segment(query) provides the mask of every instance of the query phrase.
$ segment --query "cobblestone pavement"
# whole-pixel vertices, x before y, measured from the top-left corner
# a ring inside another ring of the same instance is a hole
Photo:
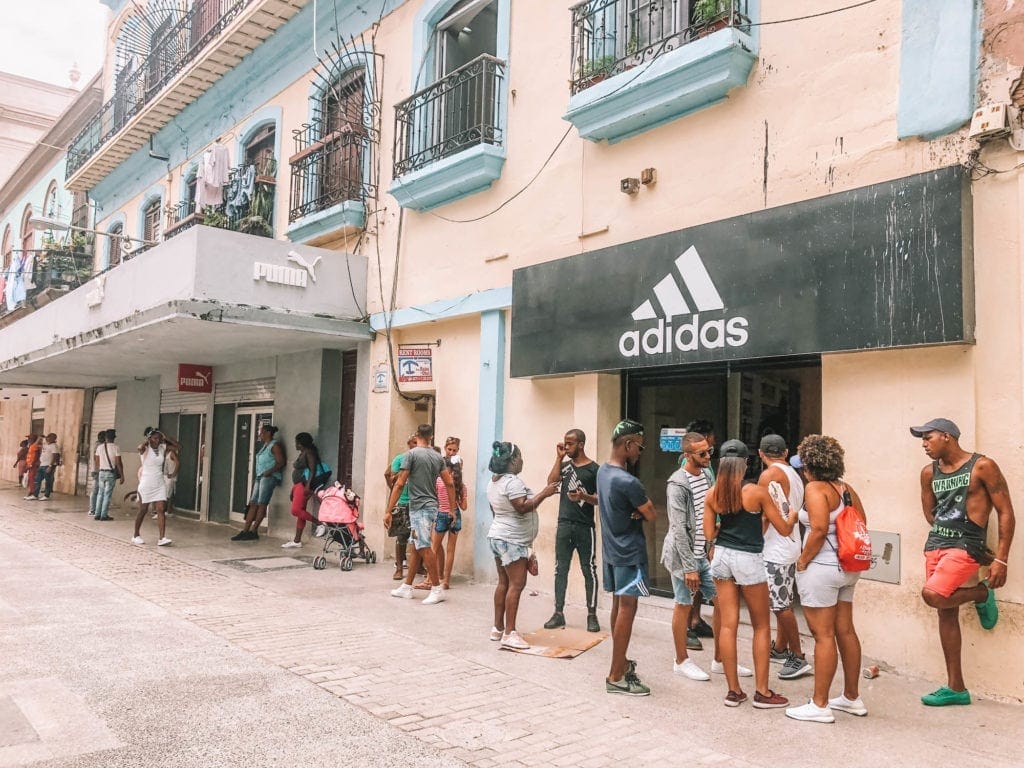
[[[604,766],[628,762],[739,766],[818,765],[831,754],[846,766],[872,766],[881,759],[912,765],[954,763],[961,766],[1014,764],[1021,708],[985,700],[957,711],[924,709],[916,697],[935,686],[890,675],[865,683],[863,695],[872,713],[867,719],[838,715],[834,726],[789,722],[781,712],[723,708],[724,678],[699,684],[671,676],[671,633],[662,621],[638,620],[633,647],[644,679],[655,693],[647,698],[612,697],[602,692],[610,645],[607,641],[571,662],[499,652],[488,639],[491,588],[456,582],[446,603],[433,607],[389,597],[391,566],[359,564],[346,574],[335,566],[318,572],[298,561],[272,559],[314,553],[311,547],[282,553],[277,540],[231,544],[227,527],[171,519],[172,548],[133,547],[126,520],[104,525],[92,523],[75,500],[32,504],[0,491],[0,552],[23,546],[108,582],[108,591],[133,596],[123,617],[126,627],[151,620],[154,613],[186,622],[238,650],[300,678],[303,685],[326,692],[412,738],[434,755],[478,766]],[[524,597],[520,629],[537,627],[551,610],[548,596]],[[771,685],[798,703],[809,696],[810,678],[786,684],[774,679]],[[306,728],[302,739],[317,740],[316,728]],[[583,611],[569,609],[569,619],[583,620]],[[306,698],[293,701],[295,713],[304,710]],[[0,570],[0,589],[8,589],[6,571]],[[706,668],[710,653],[693,655]],[[214,760],[179,765],[219,765]]]

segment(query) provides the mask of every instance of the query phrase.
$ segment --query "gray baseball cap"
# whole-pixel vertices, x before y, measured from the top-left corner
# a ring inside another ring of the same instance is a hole
[[[951,420],[944,418],[935,418],[920,426],[910,426],[910,432],[914,437],[921,438],[926,433],[932,431],[937,431],[946,433],[955,438],[959,438],[961,433],[956,424]]]

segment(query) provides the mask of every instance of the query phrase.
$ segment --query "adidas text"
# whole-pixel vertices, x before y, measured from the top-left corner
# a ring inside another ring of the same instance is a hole
[[[659,319],[656,326],[643,330],[624,331],[619,340],[619,352],[624,357],[639,357],[642,353],[653,355],[670,353],[674,351],[691,352],[701,348],[714,349],[743,346],[748,340],[748,320],[739,316],[726,319],[716,319],[700,323],[700,314],[693,314],[688,321],[674,327],[663,319]]]

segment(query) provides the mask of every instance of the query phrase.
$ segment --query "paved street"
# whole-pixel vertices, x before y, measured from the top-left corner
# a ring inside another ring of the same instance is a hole
[[[0,766],[142,766],[387,765],[420,766],[618,765],[624,762],[744,766],[819,765],[872,766],[883,760],[904,765],[1017,766],[1021,706],[982,699],[969,708],[926,710],[917,697],[938,684],[889,673],[865,683],[862,694],[872,713],[865,719],[838,714],[834,726],[789,722],[781,712],[723,708],[724,679],[700,684],[671,676],[670,630],[656,610],[637,624],[633,653],[654,694],[645,700],[609,696],[602,691],[610,646],[607,641],[570,662],[501,652],[488,640],[490,587],[456,581],[445,604],[431,608],[389,597],[391,564],[357,565],[352,572],[311,569],[312,547],[282,552],[277,540],[232,544],[229,528],[171,518],[168,531],[175,545],[157,550],[153,524],[144,526],[145,548],[129,544],[130,522],[96,523],[86,516],[82,499],[28,503],[11,487],[0,492],[0,717]],[[542,594],[524,598],[520,628],[535,629],[550,612],[550,565],[535,582]],[[809,695],[810,678],[788,683],[776,681],[772,687],[798,701]],[[581,620],[585,612],[577,606],[568,610],[570,620]],[[743,641],[739,658],[749,664],[749,645]],[[694,655],[706,667],[709,652]]]

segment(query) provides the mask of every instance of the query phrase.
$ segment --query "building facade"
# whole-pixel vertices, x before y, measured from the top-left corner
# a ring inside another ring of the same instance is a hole
[[[664,483],[678,461],[674,432],[696,418],[714,421],[718,440],[737,437],[752,445],[768,429],[796,444],[803,435],[824,431],[844,443],[849,477],[864,500],[881,557],[858,589],[858,623],[867,653],[904,672],[942,676],[934,613],[920,602],[924,537],[917,478],[926,458],[906,427],[941,414],[959,422],[966,445],[997,458],[1014,490],[1021,488],[1022,331],[1020,121],[1022,51],[1015,44],[1022,14],[997,2],[885,0],[826,14],[814,0],[653,3],[618,0],[514,5],[511,0],[394,0],[372,14],[360,4],[278,0],[108,1],[112,13],[102,106],[69,144],[65,187],[94,201],[94,279],[0,331],[0,381],[116,391],[116,421],[124,445],[157,419],[192,445],[196,514],[209,521],[229,521],[248,481],[254,430],[271,417],[287,436],[309,430],[364,499],[368,536],[383,551],[384,469],[418,422],[460,438],[472,500],[456,570],[490,579],[486,464],[493,439],[514,440],[524,450],[528,486],[542,486],[566,428],[582,428],[592,457],[606,460],[611,429],[625,415],[645,422],[650,446],[638,470],[660,514],[647,533],[654,563],[665,533]],[[972,690],[1019,697],[1022,578],[1013,568],[999,597],[1003,620],[990,636],[966,622]],[[212,392],[182,392],[180,364],[212,368]],[[541,508],[540,560],[553,564],[556,509]],[[1007,102],[1006,121],[971,133],[975,109]],[[291,528],[280,493],[269,526]],[[653,587],[667,594],[665,573],[653,566]],[[664,610],[670,600],[655,596],[645,610]]]

